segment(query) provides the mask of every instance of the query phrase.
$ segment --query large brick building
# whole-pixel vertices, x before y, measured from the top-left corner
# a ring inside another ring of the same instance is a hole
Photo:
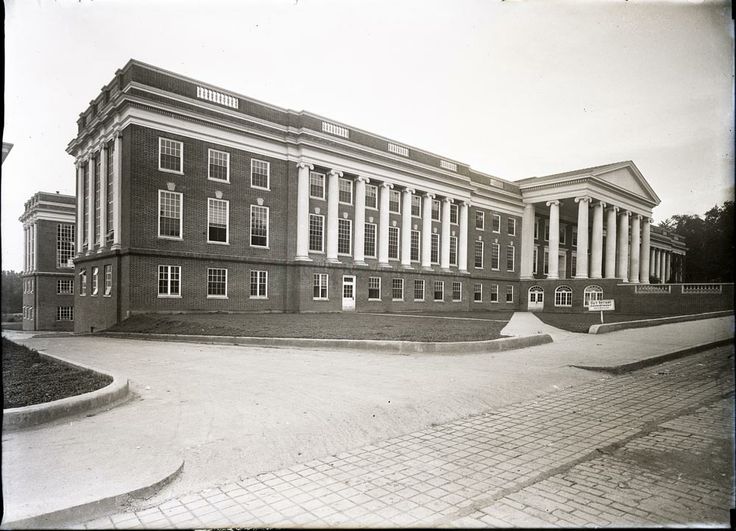
[[[466,164],[306,112],[287,111],[132,59],[79,116],[77,137],[67,147],[77,166],[76,331],[101,330],[137,312],[224,311],[441,311],[538,308],[545,300],[533,287],[554,295],[556,308],[583,308],[586,302],[622,284],[648,284],[654,269],[650,216],[659,199],[631,161],[514,182],[474,170]]]
[[[55,193],[37,192],[25,204],[25,209],[20,219],[23,225],[24,237],[24,265],[22,277],[23,287],[23,330],[73,330],[74,314],[74,273],[76,201],[74,196]]]

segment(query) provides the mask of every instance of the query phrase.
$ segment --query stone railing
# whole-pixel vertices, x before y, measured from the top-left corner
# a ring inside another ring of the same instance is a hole
[[[635,293],[640,294],[656,294],[671,293],[671,285],[665,284],[640,284],[635,286]]]
[[[721,284],[715,284],[709,283],[705,284],[689,284],[682,284],[682,294],[718,294],[722,293],[723,285]]]

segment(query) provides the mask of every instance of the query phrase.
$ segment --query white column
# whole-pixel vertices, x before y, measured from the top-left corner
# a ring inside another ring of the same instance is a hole
[[[629,256],[629,217],[632,212],[623,210],[619,215],[620,225],[618,229],[618,273],[624,283],[629,282],[628,268]]]
[[[469,203],[464,201],[460,203],[459,212],[459,225],[458,248],[458,268],[460,272],[467,273],[468,241],[468,217]]]
[[[594,205],[593,214],[592,232],[591,253],[590,278],[594,279],[598,279],[602,278],[603,246],[603,214],[606,204],[600,201]]]
[[[650,220],[648,217],[644,217],[642,221],[641,233],[640,258],[639,281],[643,284],[649,284],[650,260]]]
[[[521,262],[520,265],[520,278],[524,280],[533,278],[534,233],[535,213],[535,208],[533,203],[528,203],[524,205],[524,210],[522,220]]]
[[[384,267],[390,267],[388,257],[388,247],[389,219],[390,219],[389,212],[390,192],[393,188],[393,184],[384,182],[380,187],[379,222],[379,247],[378,254],[379,266]]]
[[[666,252],[665,269],[665,282],[669,282],[671,275],[671,262],[672,254],[670,251]]]
[[[338,221],[339,199],[339,179],[342,175],[342,172],[332,169],[328,175],[327,236],[326,255],[327,261],[331,263],[339,263],[337,256],[338,244]]]
[[[640,226],[641,216],[633,214],[631,222],[631,255],[629,279],[631,283],[639,283],[640,267]]]
[[[660,280],[660,283],[664,283],[664,252],[661,248],[658,251],[658,257],[657,266],[658,270],[657,275]]]
[[[401,266],[405,268],[411,268],[411,225],[412,217],[411,215],[412,199],[415,190],[407,188],[402,192],[402,209],[401,232]]]
[[[659,249],[653,249],[654,257],[653,264],[654,262],[654,269],[653,276],[655,276],[659,279],[658,282],[661,283],[661,277],[660,270],[661,258]]]
[[[606,231],[607,232],[606,239],[605,268],[605,278],[611,279],[616,278],[616,261],[617,239],[617,214],[619,207],[611,206],[607,212]]]
[[[310,171],[314,169],[313,165],[302,162],[297,163],[298,172],[297,195],[297,217],[296,260],[305,261],[311,260],[308,255],[309,251],[309,177]]]
[[[358,176],[355,181],[355,195],[354,236],[354,247],[353,256],[355,265],[367,265],[364,259],[365,239],[365,203],[366,185],[369,181],[367,177]]]
[[[549,206],[549,219],[550,223],[549,232],[549,251],[548,258],[549,262],[547,279],[559,279],[559,238],[560,234],[559,227],[559,208],[560,202],[556,200],[546,202],[546,205]]]
[[[82,162],[81,161],[76,164],[77,172],[77,184],[76,191],[77,197],[76,226],[76,255],[82,254],[83,250],[82,245],[84,236],[83,215],[84,203],[83,205],[84,197],[83,199],[84,192],[83,188],[84,186],[83,173],[84,171]]]
[[[88,162],[89,166],[88,175],[88,212],[87,237],[88,245],[87,254],[92,254],[94,247],[94,239],[93,241],[95,218],[95,210],[94,206],[95,196],[95,167],[94,152],[90,157]]]
[[[650,247],[650,268],[649,275],[652,276],[656,276],[656,253],[655,249]]]
[[[590,197],[579,197],[574,199],[578,204],[577,237],[577,261],[575,278],[584,279],[588,279],[588,226]]]
[[[449,270],[450,262],[450,214],[452,199],[445,197],[442,202],[441,231],[441,269],[447,271]]]
[[[113,242],[112,249],[120,249],[121,245],[122,207],[121,209],[122,191],[122,134],[118,132],[114,136],[115,140],[114,144],[113,161],[113,182],[114,186],[113,193]]]
[[[434,197],[434,194],[426,193],[423,198],[422,221],[422,231],[421,264],[424,269],[431,269],[431,246],[432,224],[432,209]]]
[[[108,152],[107,142],[104,142],[100,152],[101,156],[100,173],[100,233],[98,236],[98,252],[103,252],[106,246],[107,234],[107,166],[109,153]]]

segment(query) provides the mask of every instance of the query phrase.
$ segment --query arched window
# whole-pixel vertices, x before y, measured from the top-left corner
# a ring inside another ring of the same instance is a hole
[[[568,286],[564,285],[556,288],[555,293],[554,305],[557,307],[572,307],[572,296],[573,290]]]
[[[603,290],[600,286],[596,285],[589,285],[584,290],[584,295],[583,306],[588,309],[589,305],[590,300],[602,300],[603,296]]]
[[[544,290],[539,286],[533,286],[528,290],[529,296],[529,303],[544,303]]]

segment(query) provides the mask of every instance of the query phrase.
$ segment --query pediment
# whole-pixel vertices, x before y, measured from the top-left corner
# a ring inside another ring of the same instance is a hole
[[[659,204],[660,200],[633,162],[626,162],[619,165],[613,165],[606,167],[601,167],[591,172],[594,177],[602,181],[627,191],[654,203]]]

